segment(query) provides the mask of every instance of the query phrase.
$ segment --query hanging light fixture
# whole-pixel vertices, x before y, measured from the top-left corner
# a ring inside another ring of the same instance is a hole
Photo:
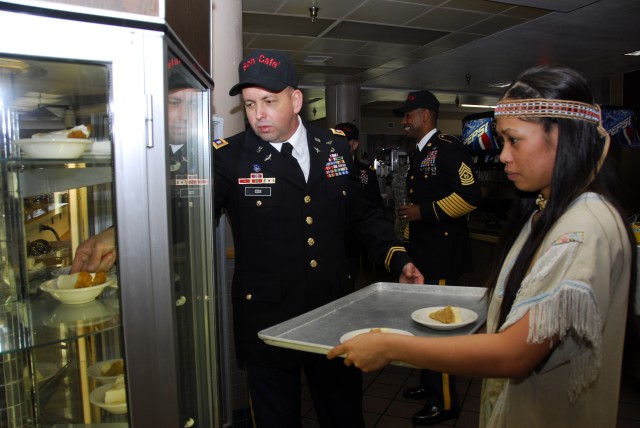
[[[312,4],[311,7],[308,8],[311,19],[311,22],[315,24],[317,16],[319,9],[320,8],[316,6],[316,1],[314,0],[312,0]]]

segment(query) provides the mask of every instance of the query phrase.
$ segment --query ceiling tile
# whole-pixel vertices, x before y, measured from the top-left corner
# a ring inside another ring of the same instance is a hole
[[[385,0],[370,0],[370,1],[350,14],[345,17],[347,20],[356,21],[365,21],[383,24],[390,24],[401,25],[408,22],[415,17],[423,14],[430,10],[432,7],[421,5],[411,4]]]
[[[370,69],[363,71],[360,75],[361,78],[366,81],[371,80],[387,73],[391,70],[390,69],[384,68],[376,68],[374,69]]]
[[[497,2],[534,7],[564,12],[568,12],[582,8],[594,2],[594,0],[564,0],[560,1],[556,0],[492,0]]]
[[[450,31],[457,31],[482,21],[492,16],[485,13],[464,11],[460,10],[444,8],[436,8],[424,15],[417,18],[409,23],[411,25],[426,28]]]
[[[415,60],[408,58],[404,57],[406,58],[396,58],[381,65],[382,68],[397,69],[406,67],[416,62]]]
[[[247,35],[243,37],[247,41],[244,45],[244,49],[260,49],[283,50],[289,50],[293,51],[302,50],[315,38],[307,37],[296,37],[273,35],[262,35],[259,37],[248,37],[251,35]]]
[[[243,13],[242,26],[243,24],[243,32],[248,33],[280,34],[294,36],[307,36],[314,37],[320,34],[328,28],[335,21],[324,19],[317,19],[316,23],[311,23],[309,19],[300,17],[264,14]]]
[[[427,45],[416,50],[416,51],[412,52],[411,57],[417,59],[425,59],[445,52],[451,49],[447,47],[442,47]]]
[[[495,16],[476,25],[469,27],[465,28],[465,32],[472,33],[482,34],[487,35],[495,33],[506,29],[512,27],[522,24],[527,21],[522,19],[503,16]]]
[[[446,0],[400,0],[401,2],[405,3],[422,4],[420,5],[436,6],[440,5],[446,2]]]
[[[296,64],[295,66],[297,73],[320,73],[325,74],[348,75],[355,75],[362,72],[366,70],[366,68],[350,67],[341,67],[309,65],[303,63],[303,56],[295,54],[297,55],[293,55],[293,59]]]
[[[395,44],[391,43],[369,43],[356,53],[362,55],[381,56],[385,56],[389,57],[394,58],[401,55],[406,55],[417,49],[417,46],[412,46]]]
[[[487,13],[496,14],[508,9],[513,6],[505,4],[497,3],[493,1],[481,0],[449,0],[448,2],[442,5],[443,6],[449,8],[453,8],[471,11],[483,12]]]
[[[340,66],[364,68],[374,68],[379,66],[389,61],[392,58],[386,57],[367,56],[361,55],[336,55],[329,61],[328,61],[327,65],[334,66]]]
[[[544,9],[535,8],[529,7],[516,6],[505,11],[502,15],[526,19],[534,19],[551,13],[551,11]]]
[[[423,48],[447,48],[452,49],[466,44],[483,37],[482,35],[464,33],[456,32],[436,40],[428,44]]]
[[[326,36],[336,38],[341,38],[353,40],[366,40],[391,43],[404,44],[421,46],[447,34],[446,32],[429,30],[414,28],[408,28],[380,25],[351,22],[341,22],[332,29],[327,32]]]
[[[320,38],[316,38],[306,46],[305,50],[311,52],[334,53],[343,54],[360,53],[359,51],[369,43],[365,41],[344,40],[322,37]]]
[[[283,2],[286,2],[286,0],[242,0],[242,10],[245,12],[276,12]]]

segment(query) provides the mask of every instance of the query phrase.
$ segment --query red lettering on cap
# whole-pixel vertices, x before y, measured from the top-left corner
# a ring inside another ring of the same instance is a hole
[[[181,61],[177,58],[173,57],[175,58],[170,58],[168,62],[168,69],[170,69],[177,65],[181,64]]]
[[[255,59],[253,58],[250,59],[244,62],[242,66],[243,70],[244,71],[245,71],[251,66],[255,64]]]
[[[280,64],[281,63],[272,58],[269,58],[261,54],[258,60],[259,62],[264,64],[273,68],[277,68]]]
[[[412,95],[411,95],[409,96],[408,97],[408,101],[411,101],[415,100],[416,97]]]

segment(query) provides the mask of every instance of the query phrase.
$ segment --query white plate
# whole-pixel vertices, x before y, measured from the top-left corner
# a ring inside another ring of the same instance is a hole
[[[461,317],[462,321],[457,323],[445,324],[433,319],[429,317],[430,313],[444,308],[446,306],[439,306],[437,307],[430,307],[417,310],[412,313],[411,317],[414,321],[433,329],[440,330],[451,330],[461,328],[470,324],[476,321],[478,317],[477,313],[468,309],[459,307]]]
[[[100,361],[88,367],[87,374],[91,377],[95,379],[102,384],[111,384],[116,381],[117,376],[106,376],[101,373],[101,369],[104,364],[108,364],[110,365],[117,361],[122,361],[122,358],[118,358],[116,359],[112,359],[108,360]]]
[[[367,328],[361,329],[351,331],[344,334],[340,337],[340,343],[344,343],[345,341],[349,340],[358,335],[371,332],[372,328]],[[386,333],[391,333],[405,335],[413,336],[412,333],[404,330],[389,328],[380,328],[381,332]]]
[[[121,404],[105,404],[104,400],[105,398],[105,392],[112,387],[113,384],[109,384],[103,385],[97,388],[91,392],[89,397],[91,403],[111,413],[116,414],[121,414],[127,412],[127,406],[126,402]]]
[[[108,277],[106,282],[102,284],[88,287],[75,289],[73,288],[65,289],[58,288],[57,285],[58,278],[46,281],[41,284],[40,288],[44,291],[51,294],[56,299],[63,303],[70,304],[80,304],[92,302],[94,300],[103,292],[105,288],[109,286],[113,283],[113,279]]]
[[[43,159],[75,159],[80,157],[93,142],[92,140],[84,139],[67,138],[53,139],[43,139],[31,138],[18,140],[16,142],[21,151],[24,158]]]

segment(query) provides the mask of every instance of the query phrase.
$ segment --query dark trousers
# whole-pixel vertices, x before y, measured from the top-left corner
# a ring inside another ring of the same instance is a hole
[[[424,388],[428,391],[428,397],[426,403],[426,407],[435,406],[445,410],[454,410],[460,408],[459,398],[456,385],[456,377],[449,374],[423,369],[420,373],[420,386]],[[460,281],[457,279],[425,279],[425,284],[448,285],[456,285]]]
[[[435,406],[441,409],[448,410],[455,410],[460,408],[459,398],[456,385],[456,377],[449,374],[424,369],[420,371],[420,386],[424,388],[428,391],[428,397],[425,406],[428,407]]]
[[[346,367],[342,358],[329,361],[324,355],[311,354],[305,364],[301,367],[279,368],[248,366],[247,373],[255,428],[301,428],[301,368],[304,371],[320,427],[333,428],[365,428],[362,410],[362,372],[354,367]]]

